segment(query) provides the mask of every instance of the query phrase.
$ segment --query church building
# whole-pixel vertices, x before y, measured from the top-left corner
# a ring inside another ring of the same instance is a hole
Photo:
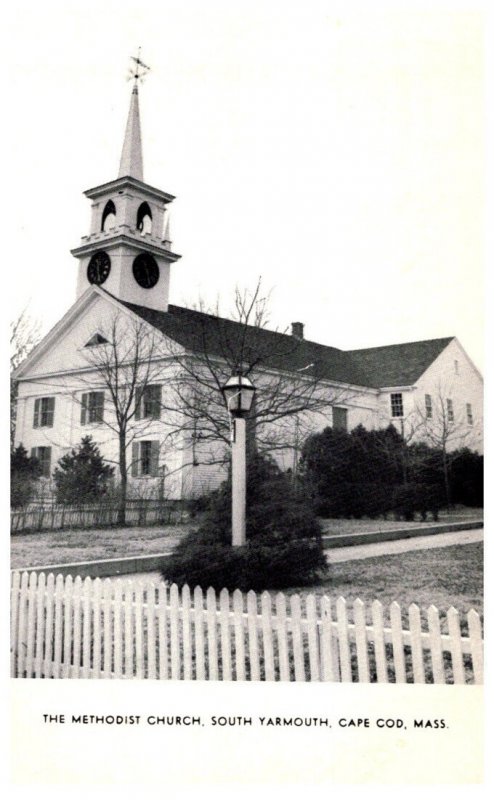
[[[166,397],[172,381],[177,384],[188,357],[193,361],[208,335],[208,358],[221,362],[228,342],[238,336],[239,321],[215,319],[209,314],[168,303],[174,263],[180,259],[170,240],[170,208],[175,196],[144,182],[137,80],[133,87],[118,176],[85,192],[92,205],[90,231],[71,252],[79,264],[75,303],[17,369],[18,399],[15,440],[39,460],[47,487],[59,458],[81,442],[83,436],[91,435],[106,459],[118,468],[124,427],[129,494],[147,498],[162,493],[169,497],[197,496],[217,486],[227,469],[218,452],[226,446],[216,447],[218,458],[207,458],[199,436],[179,419],[180,409],[170,409]],[[449,450],[464,446],[482,452],[482,376],[455,337],[345,351],[305,339],[303,323],[295,322],[287,334],[249,326],[248,337],[271,358],[264,372],[298,382],[305,371],[307,381],[317,372],[319,392],[327,392],[327,403],[314,414],[312,430],[320,430],[329,425],[349,430],[361,424],[370,429],[394,425],[409,440],[441,438]],[[295,468],[300,446],[300,432],[292,419],[292,434],[273,453],[284,468]],[[126,362],[127,376],[116,389],[115,360],[100,358],[108,352]],[[141,332],[141,352],[124,341],[130,330]],[[132,405],[123,410],[115,392],[132,398]],[[118,331],[123,319],[128,333]]]

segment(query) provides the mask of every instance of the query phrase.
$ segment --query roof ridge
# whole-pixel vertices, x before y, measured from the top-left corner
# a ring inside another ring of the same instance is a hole
[[[266,331],[269,333],[295,339],[300,342],[330,349],[342,353],[349,352],[336,347],[305,338],[299,339],[291,333],[277,330],[267,327],[262,327],[241,322],[237,320],[192,308],[185,306],[178,306],[174,304],[169,304],[168,309],[173,308],[184,311],[200,314],[204,316],[207,316],[214,320],[220,320],[229,323],[239,325],[243,325],[254,330],[261,330]]]
[[[440,337],[422,340],[416,340],[396,343],[365,348],[358,348],[351,350],[345,350],[344,352],[349,354],[354,353],[368,352],[373,351],[421,344],[428,344],[438,342],[448,342],[453,340],[456,336],[450,336],[446,337]]]
[[[331,346],[305,339],[299,339],[290,334],[246,324],[249,331],[250,346],[258,340],[266,358],[272,358],[278,369],[299,370],[306,360],[313,362],[322,377],[340,382],[374,388],[415,383],[425,370],[455,337],[447,337],[351,350],[341,350]],[[201,344],[197,337],[199,329],[204,328],[211,337],[209,344],[214,348],[223,346],[218,339],[228,340],[231,330],[243,326],[241,322],[196,309],[170,304],[167,312],[124,301],[119,301],[126,307],[146,319],[159,330],[192,351]],[[270,341],[272,346],[270,356]]]

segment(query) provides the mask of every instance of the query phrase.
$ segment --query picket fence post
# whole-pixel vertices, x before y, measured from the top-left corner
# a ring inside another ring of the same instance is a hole
[[[404,629],[401,605],[393,601],[389,608],[389,627],[386,627],[383,605],[375,599],[369,607],[358,597],[349,608],[344,597],[337,598],[335,620],[330,597],[322,596],[318,602],[314,594],[306,595],[304,611],[300,595],[275,594],[221,590],[218,596],[210,586],[206,593],[197,585],[191,594],[190,587],[132,580],[89,578],[14,572],[11,582],[11,676],[22,678],[133,678],[185,680],[298,681],[388,682],[391,669],[396,683],[483,683],[483,645],[481,619],[475,609],[468,612],[464,636],[459,612],[451,606],[443,617],[434,605],[423,611],[414,603],[408,609],[408,629]],[[450,654],[451,669],[445,670],[444,653]],[[422,630],[422,614],[427,620],[427,630]]]

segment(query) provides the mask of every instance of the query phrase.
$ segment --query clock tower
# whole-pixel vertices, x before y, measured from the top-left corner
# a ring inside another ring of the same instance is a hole
[[[135,84],[132,91],[118,178],[90,189],[84,193],[92,202],[91,225],[89,235],[82,237],[81,244],[70,252],[79,260],[77,298],[92,284],[99,285],[118,299],[166,312],[168,304],[170,265],[181,257],[172,251],[169,231],[168,206],[174,200],[173,196],[144,182],[137,80],[143,75],[138,70],[142,63],[139,59],[133,59],[136,63]]]

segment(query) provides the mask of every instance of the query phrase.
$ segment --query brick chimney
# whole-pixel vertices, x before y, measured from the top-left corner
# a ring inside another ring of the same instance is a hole
[[[292,322],[291,327],[291,335],[300,340],[304,339],[304,323],[300,322]]]

